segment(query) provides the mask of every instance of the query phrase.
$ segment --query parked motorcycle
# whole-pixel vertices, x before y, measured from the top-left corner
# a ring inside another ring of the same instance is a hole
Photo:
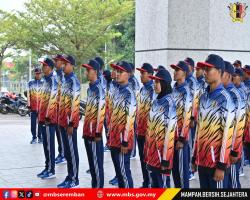
[[[16,101],[7,96],[2,96],[0,99],[0,110],[2,114],[15,113],[17,113],[17,106]]]
[[[11,113],[16,113],[20,115],[21,116],[25,116],[29,114],[30,112],[27,105],[27,100],[26,100],[22,97],[19,96],[14,100],[7,96],[5,96],[0,98],[0,113],[4,114]],[[86,102],[85,100],[81,100],[80,103],[80,110],[79,114],[80,116],[80,120],[85,114]],[[25,90],[24,95],[27,96],[27,92]]]
[[[14,99],[8,96],[2,96],[0,99],[0,112],[3,114],[13,113],[18,114],[21,116],[24,116],[28,114],[29,112],[29,110],[27,108],[27,102],[23,97],[19,96]]]
[[[3,95],[0,99],[0,113],[5,114],[9,113],[8,112],[8,108],[5,97]]]
[[[18,107],[18,111],[17,109],[19,115],[21,116],[25,116],[29,114],[30,113],[30,109],[29,111],[27,104],[27,100],[23,99],[21,99]]]
[[[82,116],[85,116],[86,102],[87,101],[81,100],[80,103],[80,114],[79,112],[80,116],[80,121],[82,118]]]

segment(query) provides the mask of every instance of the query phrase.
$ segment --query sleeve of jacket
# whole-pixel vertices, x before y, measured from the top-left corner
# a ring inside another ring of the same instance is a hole
[[[59,76],[57,76],[58,88],[58,92],[57,99],[59,105],[59,103],[62,89],[62,82]]]
[[[232,139],[234,127],[235,113],[235,107],[228,93],[225,97],[225,99],[222,103],[221,109],[222,127],[223,132],[222,143],[220,151],[220,159],[218,163],[217,164],[217,168],[224,170],[226,170],[227,166],[229,162],[229,157],[232,145]]]
[[[52,77],[51,82],[51,89],[50,96],[47,109],[46,112],[46,116],[44,117],[50,120],[54,120],[55,116],[57,119],[57,99],[58,89],[58,85],[57,81],[55,77]]]
[[[135,121],[136,119],[137,129],[137,133],[138,131],[138,126],[140,119],[140,108],[142,103],[142,99],[141,94],[143,88],[141,88],[138,94],[137,101],[136,117]]]
[[[122,144],[124,146],[128,146],[128,141],[129,135],[130,130],[134,123],[136,107],[136,100],[133,91],[129,91],[125,99],[125,113],[126,117],[125,128],[124,128]]]
[[[140,89],[140,85],[136,77],[133,77],[130,82],[129,84],[131,85],[131,89],[134,91],[137,102],[138,101]]]
[[[232,145],[231,155],[235,157],[237,157],[239,153],[238,150],[239,150],[239,146],[242,142],[242,137],[244,128],[245,114],[244,109],[245,111],[245,106],[243,102],[243,100],[240,96],[236,99],[237,101],[236,113],[235,120],[235,125],[233,134]]]
[[[140,90],[140,85],[137,79],[135,77],[135,89],[136,101],[138,102]]]
[[[105,99],[106,101],[105,105],[106,105],[105,111],[105,115],[106,119],[107,127],[109,127],[110,119],[110,91],[107,91],[107,94]]]
[[[72,77],[72,97],[71,108],[71,112],[69,116],[70,116],[69,119],[69,124],[67,125],[71,126],[74,126],[75,122],[77,125],[79,121],[80,102],[80,84],[78,80],[74,77],[73,79]]]
[[[198,90],[198,84],[195,80],[193,88],[194,92],[193,90],[192,109],[192,114],[191,118],[195,120],[196,121],[197,121],[198,109],[199,96],[198,95],[199,91]]]
[[[136,93],[140,92],[140,85],[137,79],[135,77],[135,90],[138,92]]]
[[[105,92],[101,85],[99,85],[98,88],[99,100],[98,104],[97,117],[96,136],[97,137],[101,137],[102,135],[103,126],[104,122],[105,114]]]
[[[188,140],[190,124],[191,115],[192,111],[192,98],[189,90],[187,90],[185,95],[184,98],[184,104],[183,121],[183,125],[180,137],[179,136],[179,141],[184,142]]]
[[[199,100],[198,107],[197,122],[197,124],[195,132],[194,144],[193,149],[191,163],[194,164],[195,164],[195,163],[197,156],[198,141],[198,137],[199,123],[199,114],[200,102]],[[202,99],[202,95],[201,98],[199,99]]]
[[[174,148],[174,139],[176,128],[177,121],[176,110],[174,103],[170,102],[169,103],[169,108],[165,113],[165,130],[164,144],[163,149],[161,165],[165,166],[166,167],[171,168],[170,162],[173,160]]]
[[[194,143],[192,155],[191,163],[194,164],[196,163],[197,154],[198,142],[198,137],[199,123],[197,123],[195,134]],[[200,117],[196,118],[199,119],[199,118]]]
[[[250,91],[247,96],[246,111],[246,121],[244,135],[244,142],[245,142],[249,143],[250,141]]]
[[[27,85],[27,106],[30,107],[31,106],[30,97],[30,82],[31,84],[30,80]]]

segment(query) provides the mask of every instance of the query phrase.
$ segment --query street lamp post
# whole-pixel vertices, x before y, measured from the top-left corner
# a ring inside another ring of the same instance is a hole
[[[31,80],[31,74],[32,66],[31,68],[32,60],[32,52],[30,48],[29,51],[29,80]]]

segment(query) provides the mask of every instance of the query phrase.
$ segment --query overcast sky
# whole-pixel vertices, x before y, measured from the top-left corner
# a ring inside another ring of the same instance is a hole
[[[7,11],[17,10],[21,10],[24,9],[24,2],[26,2],[29,0],[0,0],[0,9]]]

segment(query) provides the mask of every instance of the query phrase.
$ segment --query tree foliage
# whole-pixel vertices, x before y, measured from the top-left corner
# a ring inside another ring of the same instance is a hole
[[[78,64],[84,62],[91,57],[96,55],[98,53],[103,53],[99,51],[103,48],[105,43],[110,41],[115,38],[121,36],[121,34],[118,30],[113,28],[118,24],[122,22],[126,16],[130,15],[133,10],[133,1],[105,0],[31,0],[30,2],[25,4],[26,11],[18,13],[19,23],[20,44],[19,46],[23,48],[31,48],[33,52],[39,55],[46,54],[50,55],[57,53],[63,53],[75,55]]]
[[[0,12],[0,62],[7,56],[6,53],[8,49],[27,50],[31,49],[33,56],[40,57],[45,55],[50,56],[57,53],[73,55],[76,59],[78,66],[82,63],[95,56],[99,55],[105,58],[106,63],[123,59],[133,62],[134,58],[134,0],[29,0],[25,5],[24,11],[17,11],[12,13]],[[15,58],[13,61],[20,62],[17,66],[22,65],[27,58]],[[81,74],[81,68],[77,67],[76,71],[83,81]],[[17,69],[21,77],[25,71]]]
[[[11,56],[11,53],[7,51],[9,50],[9,49],[15,46],[18,40],[18,36],[16,35],[15,34],[17,24],[17,20],[15,16],[1,10],[0,11],[0,78],[1,80],[2,71],[2,66],[3,60],[7,57]],[[0,82],[0,90],[1,88],[1,81]]]

